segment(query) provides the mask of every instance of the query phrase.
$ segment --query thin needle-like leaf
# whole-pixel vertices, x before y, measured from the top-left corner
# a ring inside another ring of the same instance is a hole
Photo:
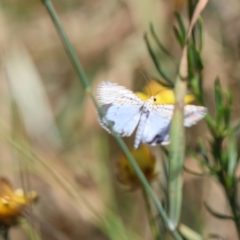
[[[204,204],[207,210],[214,216],[221,219],[228,220],[234,220],[234,217],[219,213],[214,210],[205,202],[204,203]]]
[[[149,53],[153,61],[155,66],[159,73],[163,78],[168,83],[169,87],[173,87],[174,86],[173,83],[170,78],[166,75],[158,61],[157,57],[156,57],[154,52],[153,51],[151,47],[148,39],[147,34],[145,34],[144,37],[144,39],[146,43]]]
[[[177,59],[166,49],[160,41],[155,32],[154,27],[152,23],[150,23],[150,31],[156,43],[160,50],[164,53],[176,64],[178,63]]]

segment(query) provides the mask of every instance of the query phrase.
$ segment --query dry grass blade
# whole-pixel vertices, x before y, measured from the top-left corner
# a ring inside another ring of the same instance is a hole
[[[185,81],[187,79],[188,75],[188,70],[187,53],[187,44],[188,40],[191,36],[191,35],[193,28],[197,21],[202,11],[203,11],[207,4],[209,0],[199,0],[199,2],[197,4],[192,18],[187,32],[187,36],[185,40],[185,44],[183,50],[182,57],[180,63],[179,73],[180,73],[181,80]]]
[[[205,8],[209,0],[199,0],[199,2],[198,2],[194,11],[194,13],[190,23],[190,25],[187,32],[187,40],[190,37],[192,30],[201,13]]]

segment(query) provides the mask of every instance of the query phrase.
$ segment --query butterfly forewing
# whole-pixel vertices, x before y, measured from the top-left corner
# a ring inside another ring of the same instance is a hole
[[[122,86],[117,85],[119,84],[108,82],[102,82],[99,86],[97,92],[97,98],[100,104],[103,105],[107,104],[120,105],[125,105],[127,104],[131,106],[135,106],[139,107],[143,105],[143,101],[131,91]]]
[[[163,118],[169,119],[171,120],[173,115],[174,107],[174,105],[166,104],[154,104],[153,107],[152,111],[155,112],[155,113]]]
[[[184,126],[186,127],[190,127],[195,124],[206,116],[207,112],[207,108],[201,106],[189,105],[185,105],[184,112],[185,116],[184,117]]]
[[[105,113],[105,118],[100,118],[99,121],[102,126],[108,131],[109,131],[108,123],[112,124],[113,130],[118,133],[122,136],[129,136],[132,134],[138,123],[141,115],[141,108],[144,102],[139,98],[131,91],[125,88],[114,83],[108,82],[104,82],[99,85],[97,98],[102,108]]]

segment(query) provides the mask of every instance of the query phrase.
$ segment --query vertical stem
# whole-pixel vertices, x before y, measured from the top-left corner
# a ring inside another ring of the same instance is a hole
[[[179,223],[181,211],[182,201],[183,171],[183,167],[185,152],[185,134],[183,124],[183,109],[184,105],[183,100],[186,90],[186,83],[179,78],[176,83],[175,87],[177,91],[176,99],[177,101],[175,105],[174,114],[171,125],[170,136],[171,141],[170,148],[170,158],[169,165],[170,163],[169,174],[169,197],[168,195],[169,201],[169,217],[172,222],[172,229],[176,229]]]
[[[233,214],[234,216],[234,220],[238,235],[238,236],[240,240],[240,219],[239,214],[237,210],[236,201],[235,203],[236,196],[234,193],[233,196],[228,196],[229,203]]]
[[[81,65],[79,61],[78,62],[78,57],[75,52],[64,30],[61,26],[50,0],[46,0],[42,2],[45,4],[51,18],[54,23],[57,30],[68,55],[73,65],[81,79],[81,84],[83,84],[84,88],[87,90],[90,86],[88,82],[87,78]]]
[[[142,188],[142,191],[144,199],[146,204],[147,214],[148,219],[151,230],[151,231],[153,234],[155,240],[161,240],[161,238],[158,224],[157,223],[153,213],[152,210],[151,204],[147,193],[146,192],[144,188]]]
[[[9,240],[9,237],[8,230],[6,230],[3,236],[4,238],[4,240]]]
[[[1,239],[5,240],[9,240],[9,228],[7,227],[8,228],[1,229],[0,233]]]
[[[221,137],[215,137],[214,141],[215,141],[213,146],[212,149],[213,155],[215,159],[215,165],[218,166],[216,167],[221,169],[221,170],[218,175],[219,179],[219,181],[223,187],[233,215],[234,217],[234,221],[238,235],[238,236],[240,240],[240,218],[239,213],[237,209],[236,198],[237,200],[237,189],[235,185],[235,183],[232,187],[227,184],[226,173],[223,169],[226,168],[223,166],[223,162],[221,160],[221,153],[224,151],[222,147],[223,138]]]
[[[235,189],[229,189],[226,184],[226,180],[224,172],[221,172],[219,175],[220,181],[224,188],[225,193],[231,209],[232,213],[234,217],[234,221],[238,235],[238,236],[240,240],[240,217],[239,213],[237,209],[236,198],[237,200],[237,191],[235,186]]]

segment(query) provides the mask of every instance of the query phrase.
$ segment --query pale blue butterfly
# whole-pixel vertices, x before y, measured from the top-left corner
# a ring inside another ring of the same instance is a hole
[[[140,98],[131,91],[115,83],[109,82],[102,82],[99,86],[97,92],[97,99],[105,114],[105,117],[99,119],[101,126],[109,132],[111,132],[108,126],[109,122],[112,126],[112,130],[121,136],[125,137],[131,135],[137,126],[136,138],[135,136],[134,147],[135,149],[139,147],[140,143],[145,143],[153,146],[158,145],[165,145],[169,143],[169,131],[174,108],[174,105],[162,104],[155,104],[156,98],[153,96],[146,101],[141,100]],[[184,122],[184,126],[189,127],[195,124],[206,115],[207,111],[206,107],[191,105],[184,105],[184,112],[185,116]]]

